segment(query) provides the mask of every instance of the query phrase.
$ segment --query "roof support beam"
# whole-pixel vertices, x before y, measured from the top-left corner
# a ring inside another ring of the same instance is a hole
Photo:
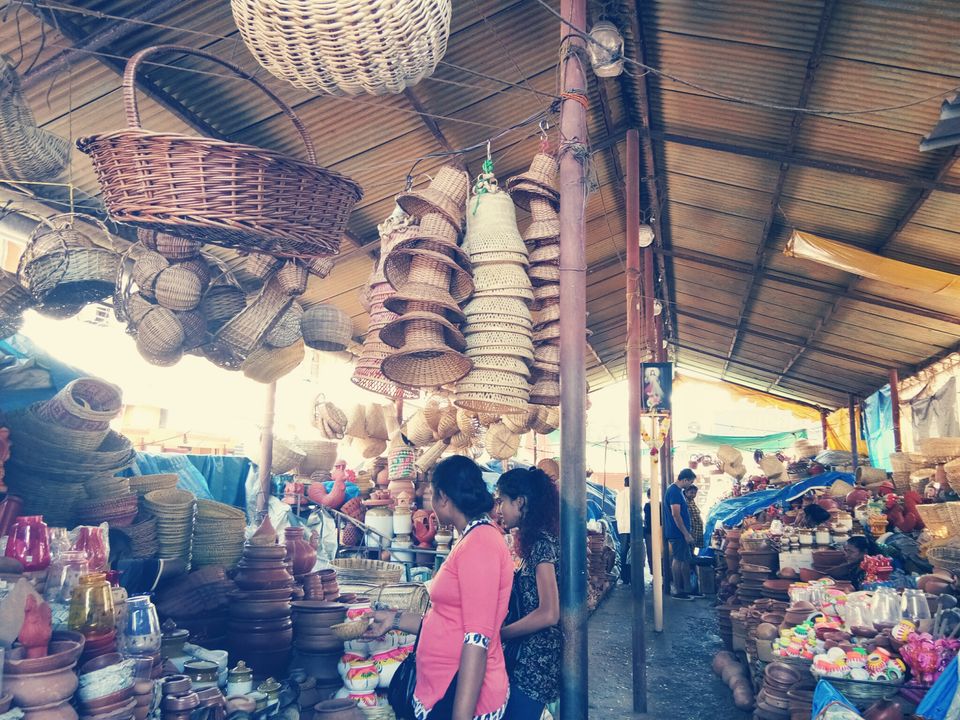
[[[681,145],[776,162],[785,162],[796,167],[805,167],[881,181],[899,185],[940,191],[960,195],[960,185],[947,183],[943,179],[933,180],[919,176],[874,168],[836,160],[827,160],[794,153],[788,154],[778,150],[767,150],[733,143],[718,141],[687,135],[656,130],[641,129],[641,134],[645,133],[654,139]]]
[[[92,34],[85,34],[81,40],[73,42],[74,47],[64,49],[56,55],[33,68],[23,79],[24,90],[28,90],[54,76],[70,63],[90,57],[90,53],[94,52],[118,42],[144,27],[143,22],[150,22],[181,6],[180,0],[160,0],[155,2],[145,4],[143,9],[122,21],[111,21],[105,24],[102,29]],[[57,21],[62,31],[64,19],[57,15]],[[25,3],[24,8],[31,9]],[[47,18],[42,18],[45,23]]]
[[[201,134],[218,139],[227,139],[222,133],[197,115],[149,78],[139,75],[136,82],[138,89],[169,112]],[[53,10],[25,2],[22,6],[52,28],[56,29],[75,47],[81,46],[87,39],[88,35],[74,22],[62,14],[58,15]],[[124,73],[126,63],[119,59],[97,54],[96,60],[122,77]]]
[[[457,164],[465,170],[467,170],[466,163],[462,155],[454,154],[455,150],[443,133],[436,120],[428,111],[417,94],[413,89],[408,87],[403,92],[403,94],[412,108],[419,116],[424,125],[440,146],[443,151],[451,155],[451,161]]]
[[[771,194],[770,205],[753,262],[752,272],[748,277],[736,325],[728,352],[728,359],[721,372],[721,380],[729,364],[729,359],[735,355],[743,324],[751,309],[754,291],[760,270],[765,264],[767,250],[773,238],[783,189],[790,166],[789,162],[782,161],[779,167],[778,176]],[[818,28],[806,66],[805,74],[796,107],[806,108],[821,61],[825,41],[836,5],[836,0],[824,0],[819,21]],[[801,112],[794,112],[788,137],[784,152],[788,157],[793,154],[805,114]]]

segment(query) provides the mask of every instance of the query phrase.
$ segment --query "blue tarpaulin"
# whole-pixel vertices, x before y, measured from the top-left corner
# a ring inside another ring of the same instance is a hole
[[[806,439],[808,435],[806,429],[789,432],[785,432],[762,436],[740,436],[697,434],[691,438],[680,441],[676,444],[684,444],[715,447],[722,445],[730,445],[738,449],[751,453],[756,450],[761,450],[765,452],[775,452],[793,446],[797,440]]]
[[[32,361],[35,367],[49,373],[50,387],[16,389],[4,388],[0,395],[0,411],[8,411],[24,407],[33,403],[48,400],[71,381],[89,374],[55,359],[21,334],[16,334],[6,339],[0,339],[0,356],[5,355],[15,358],[19,361]]]
[[[730,526],[735,526],[741,523],[745,518],[762,511],[775,504],[783,504],[813,488],[830,487],[836,480],[843,480],[851,484],[855,482],[854,476],[849,473],[830,472],[811,477],[786,486],[782,488],[757,491],[738,497],[729,498],[718,503],[711,508],[704,524],[704,538],[702,554],[710,553],[709,540],[717,524],[721,523]]]
[[[895,449],[893,426],[893,418],[890,386],[886,385],[863,401],[863,412],[862,417],[865,437],[872,466],[892,472],[892,464],[889,456]]]
[[[246,499],[245,485],[249,474],[255,470],[255,466],[246,457],[172,454],[155,454],[137,453],[135,465],[121,474],[128,476],[154,474],[175,474],[179,476],[178,487],[193,493],[199,498],[210,499],[245,509]]]

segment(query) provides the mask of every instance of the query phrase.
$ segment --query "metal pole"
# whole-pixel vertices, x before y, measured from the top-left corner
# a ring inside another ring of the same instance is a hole
[[[663,537],[661,511],[663,494],[659,480],[660,471],[658,467],[657,456],[651,453],[650,458],[651,498],[651,531],[653,584],[654,632],[663,632]],[[655,442],[659,434],[659,420],[656,415],[651,415],[651,442]]]
[[[901,420],[900,413],[899,386],[899,382],[898,371],[895,369],[889,369],[889,376],[890,391],[894,444],[894,452],[902,452]]]
[[[259,472],[260,490],[257,500],[257,513],[263,513],[268,507],[268,499],[271,495],[272,467],[272,451],[274,432],[274,427],[276,396],[276,382],[272,382],[267,386],[261,443]]]
[[[823,437],[822,444],[822,449],[825,450],[829,449],[828,439],[829,431],[828,415],[829,415],[828,411],[822,408],[820,411],[821,428]]]
[[[560,362],[562,423],[561,428],[561,568],[561,625],[565,637],[561,670],[560,720],[588,720],[587,650],[586,483],[586,367],[584,347],[586,334],[586,279],[585,234],[587,124],[586,113],[588,85],[584,67],[585,41],[571,32],[568,25],[561,23],[561,86],[564,96],[560,110],[559,184],[560,188]],[[561,17],[575,27],[586,27],[586,0],[560,0]]]
[[[848,397],[849,427],[849,433],[852,457],[852,464],[853,472],[856,473],[859,464],[858,445],[858,438],[856,428],[856,396],[851,393]]]
[[[644,572],[645,556],[642,507],[643,503],[641,419],[641,356],[643,344],[643,334],[641,308],[642,297],[641,288],[639,234],[640,168],[638,132],[635,128],[627,131],[626,182],[626,284],[627,344],[628,422],[630,501],[631,586],[633,594],[632,618],[633,638],[633,709],[635,713],[647,713],[647,695],[644,590]]]

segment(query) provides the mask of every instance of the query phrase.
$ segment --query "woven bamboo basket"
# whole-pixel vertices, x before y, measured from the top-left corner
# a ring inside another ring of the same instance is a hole
[[[446,51],[452,13],[452,0],[394,0],[390,2],[363,2],[359,0],[233,0],[231,4],[235,21],[250,52],[266,70],[300,88],[340,95],[399,93],[431,74]]]
[[[192,310],[198,307],[205,289],[200,277],[189,269],[179,265],[174,265],[163,270],[157,275],[154,286],[154,295],[158,304],[171,310],[183,312]]]
[[[926,554],[931,563],[935,566],[943,569],[954,574],[960,573],[960,543],[954,542],[935,546],[928,549]]]
[[[107,429],[109,422],[119,414],[122,406],[122,393],[118,387],[95,378],[79,378],[70,382],[52,398],[37,407],[36,414],[39,419],[73,429],[99,431]]]
[[[182,325],[173,311],[157,306],[145,314],[136,328],[137,338],[142,348],[149,353],[161,356],[175,353],[182,348],[185,338]]]
[[[130,476],[129,483],[131,491],[141,496],[141,497],[154,490],[166,490],[176,488],[179,478],[177,474],[152,474],[148,475]]]
[[[306,457],[306,452],[294,443],[278,438],[274,438],[273,443],[271,470],[274,474],[285,474],[297,469]]]
[[[224,324],[205,348],[209,351],[208,357],[224,367],[239,367],[251,352],[260,345],[264,337],[287,310],[292,302],[292,298],[280,290],[275,281],[271,280],[266,283],[258,295],[237,315]]]
[[[351,211],[363,194],[358,184],[340,174],[317,166],[314,146],[301,121],[285,103],[262,82],[232,63],[203,51],[183,46],[161,45],[138,51],[127,63],[122,86],[128,129],[81,138],[77,146],[91,158],[101,186],[104,204],[113,219],[148,229],[188,236],[199,241],[281,256],[302,257],[337,253]],[[276,152],[238,143],[169,133],[153,133],[142,129],[135,91],[137,70],[145,59],[160,53],[188,54],[215,62],[260,88],[294,124],[306,148],[306,163]]]
[[[422,583],[375,584],[368,582],[345,582],[338,571],[338,585],[342,594],[350,593],[367,597],[374,603],[384,608],[394,609],[422,614],[426,611],[429,605],[429,594]]]
[[[336,461],[338,444],[330,441],[313,441],[305,442],[301,441],[299,445],[306,455],[300,464],[300,474],[307,476],[319,471],[328,472],[332,469]]]
[[[33,182],[50,181],[60,176],[69,162],[71,149],[69,141],[37,126],[35,119],[23,95],[21,83],[13,62],[7,55],[0,55],[0,172],[5,179]]]
[[[320,395],[315,399],[313,424],[321,433],[326,440],[339,440],[343,438],[346,430],[348,419],[343,411]]]
[[[60,448],[61,452],[71,452],[86,453],[95,452],[102,444],[110,432],[108,427],[90,429],[72,428],[53,420],[41,418],[39,414],[42,404],[34,404],[21,411],[15,411],[7,415],[6,425],[11,431],[14,443],[21,444],[28,441],[22,435],[31,434],[30,442],[38,441],[55,444]]]
[[[211,285],[200,304],[200,309],[207,322],[208,327],[211,332],[216,332],[225,324],[243,311],[246,306],[246,296],[243,290],[238,286],[228,282]]]
[[[269,384],[292,372],[303,362],[305,355],[304,345],[302,341],[298,341],[288,346],[280,348],[264,346],[258,347],[251,351],[241,365],[241,369],[246,377],[264,384]]]
[[[947,503],[917,504],[917,511],[923,521],[927,531],[938,541],[943,541],[960,535],[960,525],[956,525]]]
[[[303,294],[306,289],[309,273],[306,263],[295,260],[286,260],[276,274],[276,278],[279,288],[284,292],[293,297],[297,297]]]
[[[376,585],[397,584],[401,582],[404,572],[404,566],[398,563],[360,558],[339,558],[332,561],[332,565],[337,569],[338,584],[363,583]]]
[[[309,347],[317,350],[335,352],[345,350],[352,340],[353,322],[349,315],[333,305],[325,304],[320,304],[311,307],[304,311],[301,321],[301,329],[305,344]]]
[[[301,328],[303,309],[299,303],[293,302],[289,308],[265,336],[263,342],[275,348],[287,347],[302,339]]]
[[[183,329],[184,334],[183,351],[192,350],[205,344],[208,340],[207,324],[205,318],[198,310],[183,312],[174,312]]]
[[[170,261],[178,262],[193,259],[198,255],[202,247],[202,243],[192,239],[139,228],[136,235],[142,245],[159,254]]]
[[[919,452],[924,458],[927,465],[933,465],[947,462],[956,458],[960,457],[960,438],[952,437],[945,438],[929,438],[923,439],[918,442],[918,448]]]
[[[259,253],[251,253],[246,259],[244,263],[244,270],[259,280],[265,280],[273,274],[279,267],[282,261],[270,255]]]
[[[335,257],[327,255],[315,258],[309,261],[308,266],[309,273],[316,275],[318,278],[323,279],[327,277],[333,269],[335,264]]]

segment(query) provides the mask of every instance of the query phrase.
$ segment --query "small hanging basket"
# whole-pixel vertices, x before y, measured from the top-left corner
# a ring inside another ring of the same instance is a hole
[[[301,321],[301,329],[306,345],[316,350],[336,352],[344,350],[352,340],[353,325],[351,317],[335,306],[327,304],[313,306],[304,311]]]
[[[306,289],[309,274],[307,266],[303,263],[295,260],[286,260],[276,274],[278,285],[282,291],[293,297],[297,297],[303,294]]]
[[[198,241],[280,256],[303,257],[337,253],[351,212],[363,193],[358,183],[317,165],[314,146],[301,121],[287,105],[261,81],[235,65],[203,51],[183,46],[163,45],[143,49],[128,60],[122,83],[128,129],[81,138],[77,146],[91,158],[101,186],[104,203],[112,219],[148,229],[188,237]],[[143,60],[158,53],[177,53],[197,56],[219,64],[258,86],[295,125],[306,147],[307,162],[250,145],[171,133],[154,133],[142,129],[135,93],[136,74]]]

